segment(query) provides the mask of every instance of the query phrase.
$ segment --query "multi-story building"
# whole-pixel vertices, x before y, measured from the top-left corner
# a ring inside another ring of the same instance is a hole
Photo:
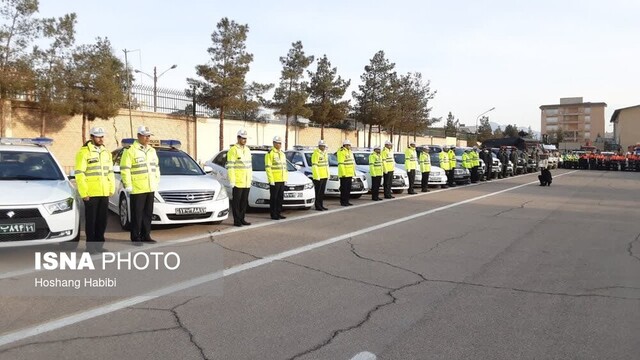
[[[623,150],[627,150],[628,146],[640,143],[640,105],[624,108],[616,109],[613,114],[610,121],[614,127],[614,133],[613,137],[615,142],[621,146]]]
[[[584,143],[588,141],[592,144],[598,136],[604,136],[605,132],[605,119],[604,110],[607,104],[603,102],[592,103],[590,102],[583,102],[583,97],[576,97],[572,98],[561,98],[559,104],[547,105],[540,106],[541,112],[541,133],[557,141],[558,131],[562,132],[563,142]]]

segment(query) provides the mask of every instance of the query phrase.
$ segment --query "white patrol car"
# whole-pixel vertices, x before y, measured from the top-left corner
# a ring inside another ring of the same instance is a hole
[[[369,163],[369,157],[373,150],[365,149],[355,149],[353,152],[355,159],[356,169],[364,173],[366,176],[368,184],[371,184],[371,179]],[[393,177],[391,189],[394,194],[400,194],[409,187],[409,182],[407,172],[399,167],[395,167]],[[384,179],[381,183],[380,191],[383,191]]]
[[[315,148],[311,147],[295,146],[293,150],[285,151],[287,158],[296,168],[310,179],[312,179],[312,164],[311,159]],[[329,176],[326,187],[325,195],[330,196],[340,196],[340,183],[338,175],[338,163],[336,154],[327,152],[328,156],[329,170]],[[356,175],[353,179],[350,195],[351,198],[359,198],[369,191],[369,187],[366,174],[356,169]]]
[[[156,149],[161,174],[159,188],[155,195],[152,223],[154,225],[197,223],[219,223],[228,217],[229,209],[229,204],[227,192],[221,184],[206,173],[207,169],[203,170],[188,154],[180,150],[181,143],[176,140],[152,140],[150,144]],[[109,209],[119,215],[122,228],[126,230],[130,228],[130,218],[129,195],[125,190],[120,177],[120,162],[124,149],[133,144],[134,139],[122,139],[122,147],[112,152],[116,182],[116,191],[109,199]]]
[[[269,208],[270,200],[270,196],[269,183],[266,176],[264,157],[271,148],[266,146],[249,146],[252,154],[252,181],[249,193],[248,202],[250,207],[259,208]],[[315,204],[315,193],[312,181],[296,170],[295,166],[288,162],[287,164],[289,175],[288,180],[285,185],[283,208],[301,208],[308,209]],[[223,150],[210,159],[205,164],[213,169],[212,175],[228,189],[229,194],[232,194],[231,187],[228,178],[226,166],[228,150]]]
[[[0,138],[0,230],[0,247],[7,247],[78,241],[81,213],[81,203],[79,196],[56,159],[46,146],[52,144],[52,140],[45,138],[26,139],[10,138]]]

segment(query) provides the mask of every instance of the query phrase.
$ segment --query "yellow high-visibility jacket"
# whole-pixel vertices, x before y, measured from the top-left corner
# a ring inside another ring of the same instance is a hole
[[[312,175],[314,180],[328,179],[329,175],[329,169],[328,156],[326,152],[316,148],[313,153],[311,158],[312,166]]]
[[[448,152],[442,151],[439,154],[440,167],[444,170],[446,171],[450,170],[450,164]]]
[[[420,172],[424,173],[426,172],[430,172],[431,168],[430,158],[429,154],[425,151],[422,151],[419,157],[420,171]]]
[[[120,161],[121,179],[125,187],[132,187],[132,194],[138,194],[152,192],[158,190],[160,179],[160,174],[159,161],[155,149],[150,146],[143,146],[136,140],[131,146],[124,150]]]
[[[449,163],[449,169],[452,170],[456,168],[457,161],[456,160],[455,151],[451,150],[448,151]]]
[[[392,150],[387,148],[388,147],[384,147],[381,151],[381,155],[383,163],[383,171],[384,173],[393,172],[395,168],[395,161],[393,156],[393,152]]]
[[[111,196],[115,191],[115,182],[112,157],[110,152],[106,150],[104,146],[97,147],[89,141],[78,151],[75,161],[75,176],[78,192],[81,198],[101,196]]]
[[[417,153],[415,148],[408,147],[405,151],[405,169],[408,173],[408,171],[417,169]]]
[[[345,177],[355,177],[355,161],[352,151],[342,146],[337,152],[338,168],[338,175],[340,178]]]
[[[381,154],[375,152],[375,151],[369,155],[369,169],[371,177],[379,177],[383,175],[383,166]]]
[[[278,182],[286,182],[288,179],[288,175],[286,155],[283,151],[272,148],[265,156],[265,169],[268,181],[271,184]]]
[[[232,187],[243,188],[250,188],[252,179],[252,156],[249,147],[236,144],[233,144],[227,154],[227,160],[226,167],[229,180]]]

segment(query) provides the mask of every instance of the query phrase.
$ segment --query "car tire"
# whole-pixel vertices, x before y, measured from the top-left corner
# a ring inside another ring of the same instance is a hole
[[[405,191],[402,189],[398,190],[392,190],[392,193],[395,194],[401,194]]]
[[[128,212],[129,212],[129,208],[127,200],[125,196],[121,195],[120,197],[118,210],[119,208],[119,219],[120,225],[123,230],[127,230],[127,231],[131,229],[131,225]]]
[[[353,199],[357,199],[361,198],[363,194],[353,194],[349,196],[351,197],[349,198]]]

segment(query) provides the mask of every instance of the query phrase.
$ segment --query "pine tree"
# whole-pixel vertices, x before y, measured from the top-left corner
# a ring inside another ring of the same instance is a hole
[[[316,72],[309,71],[308,74],[310,79],[309,90],[311,102],[307,105],[312,112],[310,119],[314,122],[321,125],[321,139],[324,139],[324,130],[325,126],[337,123],[346,117],[349,107],[349,101],[341,101],[341,100],[350,84],[350,80],[343,80],[337,73],[337,68],[332,68],[330,62],[325,54],[323,57],[318,60]]]

